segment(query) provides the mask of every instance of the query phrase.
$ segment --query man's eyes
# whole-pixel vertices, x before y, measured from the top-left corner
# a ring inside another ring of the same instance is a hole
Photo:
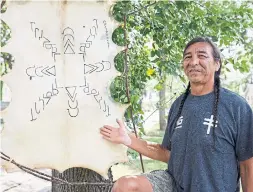
[[[205,55],[198,55],[199,58],[207,58],[207,56]]]
[[[203,54],[200,54],[199,53],[198,58],[203,59],[208,58],[208,56]],[[192,58],[192,56],[190,55],[186,55],[188,56],[185,56],[183,60],[187,60]]]

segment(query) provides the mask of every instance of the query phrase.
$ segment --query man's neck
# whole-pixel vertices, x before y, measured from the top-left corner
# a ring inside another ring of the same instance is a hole
[[[194,95],[198,96],[205,95],[212,92],[214,89],[214,84],[197,84],[191,83],[191,94]]]

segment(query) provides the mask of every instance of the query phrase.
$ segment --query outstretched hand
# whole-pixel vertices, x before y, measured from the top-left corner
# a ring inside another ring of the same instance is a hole
[[[126,128],[123,123],[123,122],[117,119],[118,120],[116,120],[119,126],[119,128],[111,127],[113,126],[106,125],[101,128],[100,127],[100,132],[103,136],[103,138],[114,143],[119,144],[123,144],[128,146],[131,145],[131,139],[128,134]]]

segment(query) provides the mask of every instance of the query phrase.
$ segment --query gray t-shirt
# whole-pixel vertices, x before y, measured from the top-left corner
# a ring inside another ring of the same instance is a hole
[[[239,191],[238,187],[239,175],[239,161],[243,161],[253,157],[253,113],[251,108],[243,98],[224,88],[220,88],[220,97],[218,107],[217,125],[214,129],[212,112],[213,112],[214,92],[201,96],[194,96],[189,94],[186,100],[180,117],[178,121],[175,120],[182,99],[182,95],[174,102],[170,110],[168,120],[168,124],[163,141],[162,145],[171,151],[171,156],[168,165],[168,171],[174,178],[179,191],[200,192],[232,192]]]

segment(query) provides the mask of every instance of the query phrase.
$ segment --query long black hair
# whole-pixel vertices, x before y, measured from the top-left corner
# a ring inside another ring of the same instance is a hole
[[[197,37],[188,42],[185,48],[183,53],[185,54],[186,50],[192,45],[199,42],[204,42],[209,44],[212,48],[212,54],[214,58],[215,61],[220,63],[220,67],[218,71],[215,72],[214,79],[214,90],[215,98],[213,103],[213,107],[214,125],[213,125],[215,128],[217,119],[218,111],[218,107],[220,92],[220,76],[222,63],[221,59],[221,55],[219,50],[215,44],[207,37]],[[181,115],[184,104],[190,92],[190,83],[189,81],[187,88],[184,93],[183,97],[180,104],[178,112],[176,118],[176,122],[177,122]],[[213,129],[213,133],[215,133],[214,130],[216,129]]]

